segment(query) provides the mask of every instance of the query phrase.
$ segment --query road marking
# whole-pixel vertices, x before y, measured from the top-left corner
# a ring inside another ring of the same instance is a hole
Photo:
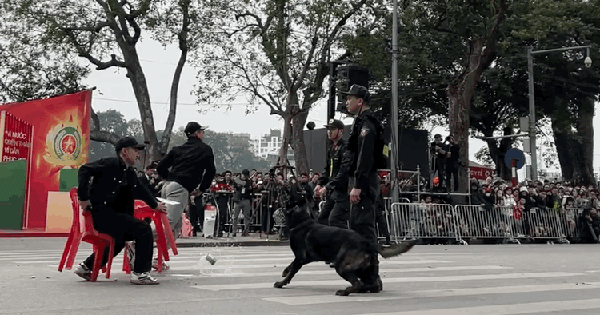
[[[341,297],[333,295],[298,296],[284,297],[271,297],[263,298],[263,300],[294,306],[303,305],[345,302],[354,302],[358,301],[365,302],[392,300],[396,299],[400,300],[430,298],[453,297],[490,294],[508,294],[572,290],[600,290],[600,283],[586,283],[586,285],[566,284],[562,284],[531,285],[467,288],[444,289],[398,292],[398,296],[389,297],[391,296],[384,297],[373,295],[351,295],[348,297]],[[462,314],[473,314],[467,311]],[[391,292],[386,290],[385,292]]]
[[[513,269],[513,267],[508,267],[493,265],[486,266],[458,266],[438,267],[391,269],[384,269],[379,272],[384,275],[399,273],[426,272],[441,271],[481,270],[500,270]],[[263,276],[268,277],[280,277],[283,270],[283,268],[270,272],[246,272],[243,267],[236,268],[223,268],[219,269],[215,268],[210,270],[205,270],[205,268],[200,268],[200,272],[204,275],[207,275],[219,277],[259,277]],[[304,268],[299,271],[298,275],[337,275],[335,269],[331,268],[326,268],[329,270],[305,270]],[[189,267],[174,267],[172,264],[170,270],[189,270]]]
[[[409,277],[385,278],[383,283],[399,283],[422,282],[438,282],[461,281],[491,280],[500,279],[513,279],[536,278],[548,278],[567,277],[583,275],[582,273],[553,272],[555,273],[518,273],[496,274],[474,275],[450,276],[424,277]],[[192,286],[192,288],[214,291],[225,290],[252,289],[264,289],[273,287],[273,282],[265,282],[263,283],[251,283],[241,284],[219,285],[212,285]],[[318,286],[341,286],[348,285],[348,282],[344,280],[326,280],[304,281],[292,281],[287,287]]]
[[[497,305],[480,306],[460,308],[438,309],[432,309],[411,311],[382,313],[366,313],[360,315],[430,315],[434,314],[455,315],[462,315],[466,314],[473,315],[502,315],[525,314],[548,312],[553,312],[579,310],[589,310],[596,309],[600,310],[600,299],[587,299],[583,300],[555,301]],[[593,312],[597,314],[600,312]]]

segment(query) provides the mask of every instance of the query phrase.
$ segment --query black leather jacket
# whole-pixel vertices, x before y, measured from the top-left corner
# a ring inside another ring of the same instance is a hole
[[[211,147],[198,138],[191,137],[183,145],[174,147],[160,163],[157,167],[157,171],[160,176],[171,181],[176,181],[190,192],[199,186],[199,191],[204,191],[209,188],[216,172],[214,161],[214,155]]]
[[[118,157],[112,158],[104,158],[81,166],[78,173],[78,190],[79,200],[89,200],[92,205],[92,210],[104,208],[105,207],[110,208],[117,212],[126,213],[133,215],[134,209],[134,199],[139,199],[144,201],[152,208],[157,208],[158,202],[152,194],[139,180],[134,169],[128,166]]]

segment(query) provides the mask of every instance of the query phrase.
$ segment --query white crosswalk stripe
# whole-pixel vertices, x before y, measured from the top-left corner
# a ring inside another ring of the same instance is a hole
[[[578,270],[567,268],[525,268],[517,263],[495,262],[483,254],[454,252],[432,253],[419,253],[417,249],[403,256],[390,259],[381,259],[381,272],[385,290],[378,294],[353,294],[348,297],[335,296],[333,292],[348,285],[335,271],[323,262],[317,262],[304,266],[288,286],[283,290],[273,288],[273,283],[281,279],[281,272],[294,259],[290,249],[285,247],[218,247],[214,248],[179,248],[179,255],[171,257],[170,270],[159,276],[163,281],[181,283],[202,295],[209,294],[236,297],[251,292],[264,304],[290,308],[289,313],[303,313],[304,308],[313,305],[329,305],[333,308],[345,307],[349,303],[360,302],[361,307],[351,314],[398,315],[444,314],[482,314],[486,315],[566,313],[579,314],[600,314],[600,275],[592,270]],[[49,250],[30,252],[24,250],[0,253],[0,261],[19,265],[40,266],[55,269],[63,252],[59,250]],[[118,278],[121,270],[122,254],[113,263],[113,272]],[[92,251],[83,247],[78,254],[76,262],[83,260]],[[208,253],[218,260],[213,266],[204,259]]]

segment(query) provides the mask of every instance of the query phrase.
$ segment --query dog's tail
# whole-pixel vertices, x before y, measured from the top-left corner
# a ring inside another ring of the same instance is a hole
[[[398,244],[392,244],[391,246],[385,247],[384,247],[380,245],[378,248],[379,253],[385,258],[389,258],[397,256],[409,251],[416,243],[418,241],[414,240],[413,240],[402,242]]]

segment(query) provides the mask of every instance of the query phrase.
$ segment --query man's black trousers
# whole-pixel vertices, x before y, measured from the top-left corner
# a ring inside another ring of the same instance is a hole
[[[135,240],[135,258],[133,270],[135,273],[149,272],[151,269],[153,250],[153,235],[149,224],[130,215],[116,212],[108,208],[96,208],[91,211],[95,227],[98,232],[107,234],[113,237],[115,242],[114,249],[114,257],[124,248],[126,241],[131,241]],[[95,255],[91,254],[83,263],[91,270],[93,266]],[[102,260],[102,266],[106,264],[108,260],[109,250],[110,249],[106,248]]]

